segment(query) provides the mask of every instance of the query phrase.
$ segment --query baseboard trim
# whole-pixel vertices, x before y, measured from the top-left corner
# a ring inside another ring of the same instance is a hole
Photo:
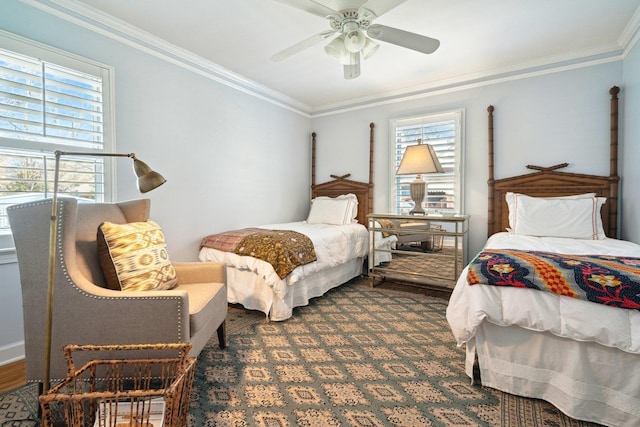
[[[18,361],[25,359],[25,345],[24,341],[17,342],[0,347],[0,366],[3,366]]]

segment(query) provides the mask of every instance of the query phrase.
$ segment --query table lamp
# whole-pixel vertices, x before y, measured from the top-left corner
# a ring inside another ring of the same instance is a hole
[[[408,213],[413,214],[426,214],[422,206],[422,202],[425,196],[427,184],[422,178],[421,174],[444,173],[443,169],[432,145],[426,144],[422,144],[422,140],[418,139],[418,145],[407,146],[399,166],[396,173],[398,175],[417,175],[415,179],[410,183],[410,190],[411,198],[414,203],[414,208]]]

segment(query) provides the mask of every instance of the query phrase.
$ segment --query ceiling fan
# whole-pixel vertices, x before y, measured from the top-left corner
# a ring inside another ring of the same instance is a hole
[[[329,22],[331,29],[321,32],[291,46],[271,56],[272,61],[281,61],[330,37],[335,34],[339,34],[323,49],[329,56],[339,61],[343,66],[345,79],[352,79],[360,76],[360,58],[368,59],[376,52],[379,46],[373,39],[393,44],[427,54],[433,53],[440,45],[439,40],[379,24],[372,24],[374,20],[407,0],[275,0],[304,11],[326,18]]]

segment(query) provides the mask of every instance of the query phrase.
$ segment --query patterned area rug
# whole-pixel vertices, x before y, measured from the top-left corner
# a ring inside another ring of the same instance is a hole
[[[372,287],[363,279],[342,286],[311,302],[308,306],[295,309],[293,318],[283,322],[267,322],[262,313],[231,307],[228,318],[228,348],[220,350],[214,338],[199,356],[191,398],[188,425],[192,427],[235,426],[410,426],[575,426],[586,427],[595,425],[568,418],[553,406],[543,401],[521,398],[470,383],[464,372],[464,350],[456,347],[445,318],[446,300],[407,292]],[[0,396],[0,426],[33,426],[36,414],[36,386],[27,386]]]

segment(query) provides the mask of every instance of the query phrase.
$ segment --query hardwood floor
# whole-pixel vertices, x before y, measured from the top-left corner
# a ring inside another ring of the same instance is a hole
[[[20,360],[0,367],[0,394],[26,384],[25,373],[25,367],[24,360]]]

